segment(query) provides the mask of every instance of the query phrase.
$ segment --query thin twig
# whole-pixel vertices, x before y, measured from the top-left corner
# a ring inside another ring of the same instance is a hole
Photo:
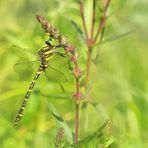
[[[98,37],[103,30],[104,26],[105,27],[107,16],[107,11],[111,0],[106,0],[105,8],[104,9],[102,18],[100,23],[99,26],[98,30],[93,42],[95,44],[97,40]]]
[[[75,117],[75,143],[77,143],[79,138],[79,105],[82,99],[82,93],[80,91],[80,79],[82,75],[82,73],[80,69],[79,68],[78,62],[79,56],[75,48],[75,46],[71,45],[67,45],[67,48],[66,46],[65,50],[68,55],[69,58],[70,56],[70,60],[74,65],[74,67],[72,68],[74,79],[75,77],[75,89],[76,89],[73,98],[74,96],[75,103],[76,101]]]
[[[92,16],[92,20],[91,33],[91,41],[93,39],[94,29],[95,21],[96,7],[96,0],[93,0],[93,9]]]
[[[87,44],[89,40],[88,30],[86,24],[86,22],[84,16],[84,8],[82,0],[80,3],[80,13],[82,18],[84,30],[85,32],[86,38]]]
[[[79,134],[78,135],[79,131],[78,133],[79,129],[79,104],[80,103],[76,104],[76,112],[75,123],[76,121],[75,126],[75,143],[77,143],[78,142]]]
[[[91,50],[88,49],[87,54],[86,68],[86,76],[85,85],[85,89],[87,89],[89,81],[90,73],[91,57]]]
[[[95,61],[97,65],[100,53],[101,47],[100,43],[102,42],[105,30],[105,27],[104,27],[100,36],[98,50],[97,51]]]
[[[88,45],[87,57],[86,68],[86,75],[85,88],[87,88],[89,80],[90,71],[91,59],[91,52],[93,44],[93,38],[94,30],[95,20],[96,6],[96,2],[97,1],[93,0],[93,6],[92,19],[91,34],[91,38],[87,41]]]
[[[81,74],[78,64],[78,54],[76,52],[76,50],[74,55],[75,57],[74,65],[75,63],[74,73],[76,84],[76,92],[74,96],[74,97],[76,101],[76,116],[75,114],[76,118],[75,116],[75,123],[76,121],[75,126],[75,142],[77,143],[78,142],[79,134],[79,104],[82,97],[82,94],[80,92],[80,78]]]

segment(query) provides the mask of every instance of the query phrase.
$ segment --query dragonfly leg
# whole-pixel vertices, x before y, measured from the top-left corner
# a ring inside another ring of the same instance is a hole
[[[66,57],[66,54],[59,52],[55,52],[56,54],[62,57]]]

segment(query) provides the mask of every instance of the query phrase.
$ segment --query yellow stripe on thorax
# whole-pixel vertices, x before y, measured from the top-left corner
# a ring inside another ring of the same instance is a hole
[[[18,116],[22,117],[24,115],[22,114],[18,114]]]
[[[51,50],[47,51],[44,53],[47,55],[53,53],[53,51]]]
[[[19,107],[24,110],[25,108],[26,107],[21,107],[23,106]]]
[[[44,71],[37,71],[37,74],[40,74]]]
[[[51,56],[47,58],[46,57],[46,61],[48,61],[53,57]]]

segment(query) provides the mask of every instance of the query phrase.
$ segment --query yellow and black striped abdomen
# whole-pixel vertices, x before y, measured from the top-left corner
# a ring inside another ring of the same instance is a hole
[[[54,52],[54,48],[45,47],[38,52],[41,66],[39,68],[31,83],[27,92],[20,108],[15,120],[15,126],[17,126],[21,119],[23,115],[24,110],[26,106],[31,93],[33,88],[34,88],[35,84],[41,73],[45,71],[47,69],[48,65],[49,62],[52,57]]]
[[[17,126],[19,123],[23,115],[23,113],[29,98],[33,88],[34,88],[36,81],[39,77],[41,73],[45,70],[43,67],[44,66],[40,66],[35,76],[34,77],[33,81],[32,81],[26,94],[21,106],[17,115],[15,121],[14,125]]]

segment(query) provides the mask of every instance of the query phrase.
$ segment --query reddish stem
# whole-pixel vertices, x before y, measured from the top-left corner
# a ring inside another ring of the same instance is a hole
[[[93,7],[92,20],[91,33],[91,41],[93,38],[94,30],[95,20],[96,6],[96,2],[97,1],[93,0]]]
[[[88,49],[87,54],[87,59],[86,63],[87,61],[86,66],[86,75],[85,88],[87,88],[89,81],[90,72],[91,58],[91,50]]]
[[[93,36],[94,32],[95,18],[96,8],[96,4],[95,0],[93,0],[93,6],[92,19],[91,34],[91,38],[88,40],[87,41],[88,48],[87,55],[86,72],[86,75],[85,88],[87,88],[89,80],[90,71],[91,59],[91,52],[93,44]]]
[[[93,2],[93,14],[92,23],[91,34],[91,38],[89,39],[88,31],[87,29],[86,22],[84,16],[84,8],[82,0],[80,3],[80,13],[82,18],[84,30],[85,32],[86,39],[88,50],[87,57],[86,72],[86,79],[85,86],[86,88],[89,80],[90,67],[91,59],[91,51],[93,44],[93,35],[94,29],[95,15],[95,0]]]
[[[95,43],[93,44],[95,44],[99,35],[103,30],[105,26],[107,17],[107,11],[111,0],[106,0],[105,8],[104,9],[102,18],[100,23],[99,26],[98,30],[93,42]]]
[[[87,89],[89,81],[90,75],[91,58],[92,54],[93,45],[95,44],[100,33],[102,34],[102,33],[104,29],[107,17],[107,12],[110,2],[110,0],[105,0],[105,7],[104,9],[102,18],[100,23],[99,26],[98,30],[95,37],[93,39],[94,33],[95,21],[96,5],[95,0],[93,0],[93,6],[92,19],[91,34],[89,39],[88,30],[84,16],[84,8],[82,0],[80,3],[80,12],[82,19],[84,30],[86,38],[87,47],[88,47],[87,57],[86,70],[86,74],[85,89]],[[78,140],[79,120],[79,103],[76,103],[76,112],[75,135],[75,141],[77,144]],[[75,77],[76,81],[76,92],[75,97],[76,101],[80,101],[81,99],[81,94],[79,90],[80,86],[79,79],[78,77]],[[75,64],[76,71],[78,71],[78,65],[77,60]]]
[[[75,76],[76,88],[76,92],[74,96],[76,103],[76,108],[75,123],[75,143],[79,142],[78,141],[79,135],[79,103],[82,97],[82,94],[80,92],[80,79],[79,81],[80,77],[80,71],[78,63],[78,56],[76,52],[75,50],[75,53],[76,59],[74,63],[75,65],[75,69],[74,67],[75,71],[75,75],[73,76]]]
[[[78,135],[79,127],[79,104],[77,102],[76,107],[76,111],[75,124],[75,143],[79,142],[78,141],[78,139],[79,135],[78,137],[79,133]]]
[[[84,30],[85,32],[86,38],[87,44],[89,40],[88,30],[87,29],[86,22],[84,16],[84,9],[83,2],[80,2],[80,13],[82,18]]]

